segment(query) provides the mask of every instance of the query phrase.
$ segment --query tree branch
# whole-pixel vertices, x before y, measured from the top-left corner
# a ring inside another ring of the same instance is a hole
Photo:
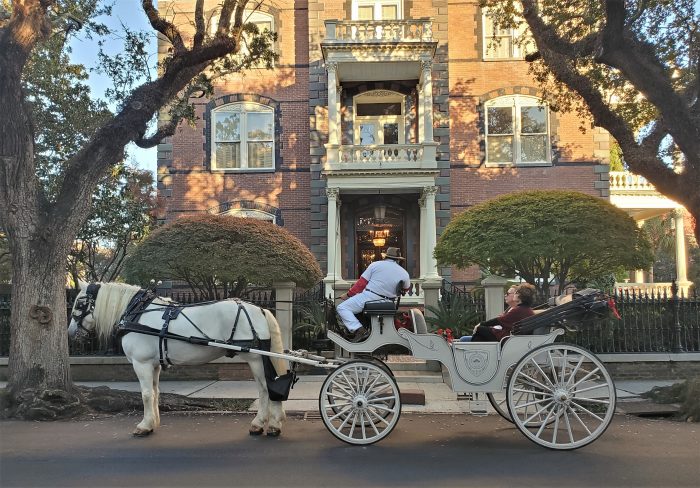
[[[205,37],[205,26],[203,10],[204,0],[197,0],[195,7],[195,26],[196,30],[193,41],[193,45],[194,49],[195,49],[201,46]]]
[[[170,22],[160,17],[158,12],[151,0],[142,0],[142,6],[152,27],[157,31],[164,35],[172,44],[176,54],[184,52],[187,50],[185,46],[179,30]]]
[[[571,42],[567,41],[557,34],[556,30],[545,23],[543,21],[539,15],[539,10],[536,0],[521,0],[523,8],[523,16],[526,20],[531,30],[537,29],[540,37],[546,44],[549,49],[558,53],[570,56],[587,56],[593,54],[596,44],[597,37],[596,33],[592,33],[577,41]],[[535,52],[528,56],[536,56]]]
[[[683,96],[674,90],[670,72],[657,57],[647,42],[638,40],[630,29],[625,27],[626,8],[623,0],[606,0],[606,11],[607,21],[601,32],[600,45],[595,57],[595,61],[618,69],[630,82],[638,90],[657,108],[675,142],[684,154],[700,154],[700,134],[697,129],[697,124],[694,120],[688,103]]]
[[[160,143],[165,138],[173,135],[181,119],[179,118],[172,118],[167,124],[160,127],[158,129],[154,134],[148,137],[142,137],[134,141],[138,147],[146,149],[154,147]]]

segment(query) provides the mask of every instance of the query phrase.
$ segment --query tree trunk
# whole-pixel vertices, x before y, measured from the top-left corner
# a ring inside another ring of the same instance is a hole
[[[8,370],[9,374],[8,389],[13,415],[24,418],[45,419],[73,416],[83,410],[80,395],[74,390],[69,366],[65,287],[65,266],[67,255],[55,243],[38,236],[29,240],[16,239],[11,233],[13,255],[13,279],[11,309],[11,331]],[[32,263],[28,267],[21,263]]]

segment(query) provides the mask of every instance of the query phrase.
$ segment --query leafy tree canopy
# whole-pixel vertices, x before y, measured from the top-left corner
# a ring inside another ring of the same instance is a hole
[[[489,9],[499,27],[511,27],[525,18],[537,50],[527,56],[532,72],[542,88],[546,99],[558,110],[580,112],[582,122],[593,118],[594,124],[609,131],[619,145],[628,170],[646,177],[659,191],[685,206],[697,223],[700,218],[700,124],[700,18],[697,0],[574,0],[563,2],[556,0],[481,0],[481,4]],[[700,226],[695,225],[695,237],[700,239]]]
[[[646,268],[652,260],[649,242],[630,216],[610,203],[598,198],[571,191],[530,191],[505,195],[470,208],[453,218],[438,241],[434,254],[439,264],[463,267],[477,265],[488,271],[506,276],[519,276],[543,290],[557,279],[561,291],[569,283],[579,283],[612,273],[621,266],[630,269]]]
[[[193,289],[204,293],[211,298],[217,298],[218,289],[227,285],[234,290],[233,295],[238,297],[249,284],[268,285],[275,281],[291,281],[302,287],[311,287],[321,279],[321,270],[314,256],[300,240],[284,229],[271,223],[254,219],[211,215],[199,215],[179,219],[159,228],[143,241],[129,257],[125,265],[124,274],[127,281],[137,283],[146,283],[152,279],[169,279],[187,282]]]

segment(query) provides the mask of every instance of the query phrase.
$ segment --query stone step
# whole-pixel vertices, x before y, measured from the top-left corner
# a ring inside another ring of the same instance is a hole
[[[443,383],[443,377],[441,372],[427,371],[418,372],[414,371],[400,371],[393,371],[395,379],[399,383]]]

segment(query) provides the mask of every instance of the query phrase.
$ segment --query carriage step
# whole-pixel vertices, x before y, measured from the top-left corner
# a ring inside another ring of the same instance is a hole
[[[404,356],[389,356],[386,362],[390,369],[395,372],[398,371],[426,371],[441,372],[441,365],[439,361],[431,360],[420,360],[410,357],[410,359]]]

